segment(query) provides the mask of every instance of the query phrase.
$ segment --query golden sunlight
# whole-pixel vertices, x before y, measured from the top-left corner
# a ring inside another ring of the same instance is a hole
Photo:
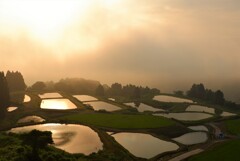
[[[37,39],[41,39],[45,41],[55,41],[67,25],[78,18],[84,15],[88,8],[91,2],[80,0],[79,1],[73,0],[57,0],[59,1],[51,0],[47,1],[35,0],[34,1],[30,0],[10,0],[4,0],[0,2],[1,8],[0,14],[5,16],[5,22],[16,27],[20,27],[21,29],[25,29],[27,33],[30,33],[30,35]]]

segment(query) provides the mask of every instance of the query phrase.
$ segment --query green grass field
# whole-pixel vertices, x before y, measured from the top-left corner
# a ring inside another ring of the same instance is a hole
[[[240,156],[240,139],[236,140],[229,141],[225,143],[219,145],[212,149],[208,151],[206,151],[193,157],[188,160],[191,161],[235,161],[239,160]]]
[[[164,127],[168,126],[175,125],[175,122],[169,119],[161,117],[148,115],[132,115],[114,114],[110,114],[95,113],[91,114],[76,114],[65,116],[60,119],[70,121],[81,123],[97,126],[110,128],[127,129],[136,129],[155,128]]]
[[[228,132],[232,133],[230,134],[239,135],[240,133],[240,125],[239,127],[240,123],[240,119],[236,120],[229,120],[225,122],[225,124],[227,128]]]

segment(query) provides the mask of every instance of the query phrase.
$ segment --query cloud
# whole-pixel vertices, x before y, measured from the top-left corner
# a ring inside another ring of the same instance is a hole
[[[23,72],[28,83],[30,84],[38,80],[57,80],[64,77],[82,77],[99,80],[105,83],[112,83],[116,81],[124,83],[131,83],[158,87],[164,91],[171,91],[177,88],[182,89],[189,88],[193,82],[202,82],[215,88],[223,88],[222,84],[226,84],[232,81],[240,80],[239,63],[240,57],[239,53],[240,49],[239,45],[240,41],[240,21],[238,21],[240,14],[239,8],[240,2],[236,0],[217,0],[209,1],[205,0],[201,1],[183,0],[166,0],[158,1],[132,0],[130,1],[122,1],[122,3],[112,8],[107,8],[99,3],[91,7],[86,13],[83,19],[80,14],[78,20],[68,25],[63,33],[59,35],[60,39],[52,44],[44,44],[32,38],[27,31],[15,30],[16,34],[3,34],[4,30],[0,28],[0,45],[1,60],[0,58],[1,69],[19,70]]]

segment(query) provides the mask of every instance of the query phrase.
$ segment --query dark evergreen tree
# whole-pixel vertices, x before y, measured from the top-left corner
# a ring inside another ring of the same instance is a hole
[[[110,94],[114,96],[120,96],[122,93],[122,85],[119,83],[115,83],[111,85]]]
[[[99,85],[96,89],[96,95],[99,96],[104,96],[105,94],[104,87],[101,85]]]
[[[6,77],[8,84],[9,90],[10,92],[17,91],[25,91],[26,87],[26,85],[24,81],[24,79],[21,73],[17,71],[18,72],[12,72],[8,71],[6,75]]]
[[[10,99],[8,86],[7,82],[6,77],[5,77],[3,72],[0,72],[0,120],[4,118],[6,111],[7,108],[10,104]]]
[[[220,105],[224,105],[224,103],[225,101],[223,92],[219,90],[217,90],[214,94],[214,103]]]
[[[43,90],[45,87],[46,89],[46,87],[45,83],[41,81],[38,81],[32,85],[31,88],[33,90]]]

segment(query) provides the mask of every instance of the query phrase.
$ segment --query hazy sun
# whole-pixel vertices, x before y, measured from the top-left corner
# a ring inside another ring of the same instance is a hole
[[[0,2],[1,8],[0,13],[5,17],[5,21],[7,21],[16,27],[27,28],[28,32],[39,38],[42,38],[46,40],[56,38],[58,33],[67,25],[72,21],[76,20],[77,17],[84,16],[84,14],[87,10],[91,2],[86,0],[4,0]]]

